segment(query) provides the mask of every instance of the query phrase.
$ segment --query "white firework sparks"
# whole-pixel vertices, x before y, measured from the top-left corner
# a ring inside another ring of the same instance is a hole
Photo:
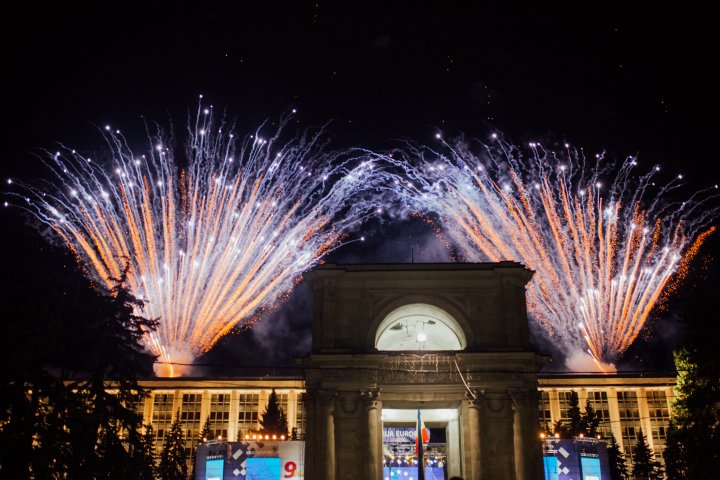
[[[193,125],[189,125],[189,142],[179,153],[158,134],[141,154],[134,152],[120,132],[106,126],[105,137],[109,145],[109,158],[98,162],[65,148],[44,158],[56,178],[42,188],[26,185],[16,205],[28,210],[60,236],[97,281],[108,288],[129,263],[128,285],[133,294],[146,302],[143,316],[160,319],[158,331],[146,334],[145,343],[166,367],[155,370],[174,377],[234,328],[251,325],[258,311],[279,301],[305,271],[317,264],[324,254],[350,241],[348,231],[375,209],[362,196],[373,169],[372,161],[362,161],[344,153],[324,153],[321,132],[284,139],[282,133],[288,116],[274,132],[264,137],[262,127],[253,135],[237,139],[229,126],[214,121],[211,108],[200,107]]]
[[[554,151],[534,142],[523,149],[504,141],[495,133],[488,142],[479,142],[476,151],[462,139],[448,143],[439,134],[435,137],[444,145],[440,152],[428,147],[411,146],[384,158],[393,165],[384,174],[393,195],[400,195],[408,209],[437,215],[440,226],[465,261],[520,261],[536,272],[527,290],[529,313],[545,328],[556,345],[567,354],[567,363],[573,370],[606,369],[634,342],[655,304],[685,275],[687,264],[714,226],[706,229],[717,216],[717,185],[691,196],[686,202],[664,202],[679,185],[682,175],[660,186],[655,183],[661,168],[655,165],[646,173],[636,175],[638,160],[631,157],[616,167],[601,154],[590,160],[569,145]]]

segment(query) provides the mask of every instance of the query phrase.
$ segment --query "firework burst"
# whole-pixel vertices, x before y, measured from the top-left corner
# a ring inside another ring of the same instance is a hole
[[[655,181],[661,175],[659,165],[637,174],[638,159],[631,157],[617,165],[599,154],[590,159],[569,144],[554,151],[534,142],[523,148],[510,144],[494,134],[488,142],[469,143],[461,139],[449,143],[437,136],[443,147],[439,150],[413,145],[384,158],[394,166],[385,171],[386,181],[409,210],[435,214],[440,226],[465,261],[520,261],[536,272],[527,290],[529,314],[545,328],[554,344],[566,353],[566,362],[572,370],[606,370],[634,341],[661,295],[683,278],[687,264],[705,238],[716,227],[708,227],[717,215],[717,184],[682,201],[672,201],[683,175],[661,185]]]
[[[324,254],[351,240],[347,232],[372,210],[361,197],[372,169],[372,161],[361,161],[347,154],[325,152],[321,130],[286,139],[282,131],[291,114],[267,137],[262,126],[255,134],[237,139],[230,125],[214,120],[211,108],[201,107],[188,126],[189,140],[177,153],[161,134],[149,136],[150,145],[141,152],[134,152],[122,134],[107,125],[104,134],[109,146],[107,157],[100,162],[65,148],[42,156],[55,179],[42,186],[26,186],[13,203],[31,212],[71,249],[94,279],[108,288],[129,264],[128,286],[134,295],[146,302],[143,315],[161,320],[159,330],[145,335],[146,346],[166,368],[155,368],[161,374],[176,376],[232,329],[250,326],[261,309],[273,306],[305,271],[318,263]]]

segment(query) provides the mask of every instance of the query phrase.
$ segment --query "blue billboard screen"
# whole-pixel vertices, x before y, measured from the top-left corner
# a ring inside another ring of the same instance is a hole
[[[222,457],[217,459],[212,459],[206,460],[205,480],[223,480],[223,474],[224,460]]]
[[[582,480],[602,480],[601,467],[600,459],[596,457],[581,457],[580,460],[581,464],[582,476]]]
[[[558,463],[558,459],[554,456],[544,456],[543,459],[545,478],[545,480],[559,480]]]
[[[251,457],[246,460],[246,471],[245,480],[279,480],[281,471],[281,459],[276,457],[275,458],[261,457]]]

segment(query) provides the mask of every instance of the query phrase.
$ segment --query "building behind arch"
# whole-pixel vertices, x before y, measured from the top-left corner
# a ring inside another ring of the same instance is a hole
[[[566,418],[570,391],[578,391],[581,407],[588,399],[601,416],[601,433],[613,433],[626,452],[634,446],[636,433],[641,427],[655,453],[662,453],[675,378],[609,375],[539,375],[546,359],[532,350],[525,306],[525,286],[533,273],[515,262],[468,264],[323,265],[307,275],[313,290],[312,351],[298,361],[305,377],[281,377],[206,379],[182,378],[149,380],[143,384],[153,391],[142,407],[146,423],[152,423],[160,446],[176,410],[180,410],[191,449],[203,422],[209,416],[214,435],[228,441],[244,442],[255,429],[271,389],[275,387],[290,424],[305,442],[301,468],[293,471],[309,479],[389,479],[388,465],[403,471],[398,459],[408,450],[399,433],[413,427],[418,409],[434,434],[428,454],[448,477],[527,479],[544,479],[540,431],[547,425]],[[226,470],[224,478],[245,478],[239,474]]]

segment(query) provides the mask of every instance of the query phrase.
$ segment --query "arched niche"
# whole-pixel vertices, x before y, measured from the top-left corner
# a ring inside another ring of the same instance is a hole
[[[416,351],[420,350],[437,351],[465,350],[467,342],[462,329],[456,320],[444,310],[432,305],[421,303],[415,303],[402,306],[390,312],[380,324],[376,332],[375,341],[375,346],[378,351]]]

